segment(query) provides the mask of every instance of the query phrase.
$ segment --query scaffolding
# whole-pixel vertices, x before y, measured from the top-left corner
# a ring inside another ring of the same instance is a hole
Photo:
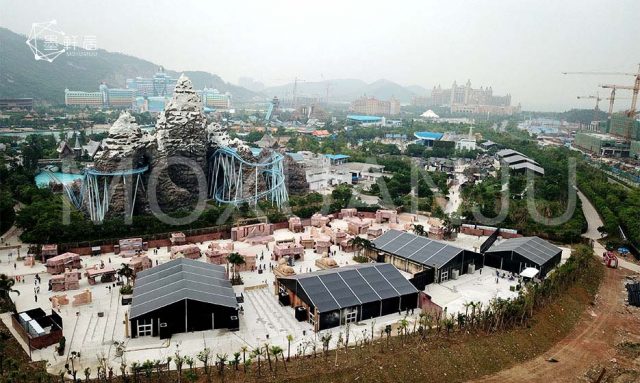
[[[270,200],[272,204],[280,208],[288,200],[288,196],[283,169],[284,156],[274,151],[262,162],[250,162],[242,158],[235,149],[223,147],[216,150],[210,158],[209,189],[209,197],[221,204],[232,204],[237,206],[242,203],[250,203],[255,205],[261,199]],[[263,183],[263,187],[258,186]]]

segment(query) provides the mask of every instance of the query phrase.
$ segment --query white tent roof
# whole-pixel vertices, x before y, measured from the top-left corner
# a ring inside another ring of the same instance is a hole
[[[528,278],[534,278],[539,272],[539,270],[535,268],[525,268],[520,274],[521,277]]]
[[[431,110],[428,110],[422,114],[421,113],[421,117],[430,118],[439,118],[439,117],[436,113]]]

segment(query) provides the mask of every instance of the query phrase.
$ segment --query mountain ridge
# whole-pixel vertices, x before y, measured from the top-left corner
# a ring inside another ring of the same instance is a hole
[[[416,96],[422,95],[421,93],[415,92],[408,87],[403,86],[387,79],[380,79],[370,83],[357,79],[345,78],[347,79],[337,79],[309,82],[298,82],[296,92],[297,96],[317,97],[324,100],[327,96],[327,88],[330,101],[338,101],[349,102],[363,96],[372,96],[384,100],[389,100],[392,96],[402,102],[410,102]],[[276,96],[286,98],[292,97],[294,82],[282,85],[267,87],[260,92],[268,97]]]
[[[97,91],[100,83],[104,81],[110,86],[116,88],[125,88],[125,79],[136,77],[151,77],[162,66],[131,55],[99,49],[92,56],[70,56],[63,54],[51,62],[35,60],[33,54],[25,42],[26,36],[16,33],[0,26],[0,98],[13,98],[26,97],[53,104],[64,104],[64,89],[83,91]],[[218,75],[204,71],[186,71],[164,70],[170,75],[176,77],[183,73],[190,78],[197,89],[208,87],[216,88],[222,92],[230,92],[235,100],[246,101],[260,95],[252,91],[225,81]],[[77,48],[82,52],[88,51]]]

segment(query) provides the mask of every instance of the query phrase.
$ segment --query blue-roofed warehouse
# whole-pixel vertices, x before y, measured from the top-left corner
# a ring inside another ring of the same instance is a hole
[[[350,156],[342,154],[325,154],[324,156],[330,159],[331,165],[337,165],[345,163]]]
[[[414,136],[426,146],[432,147],[434,142],[434,141],[438,141],[442,139],[444,135],[444,133],[434,132],[429,132],[425,131],[423,132],[416,132],[415,131]]]
[[[347,115],[347,120],[358,123],[365,124],[371,124],[382,123],[383,121],[383,117],[374,116],[362,115]]]

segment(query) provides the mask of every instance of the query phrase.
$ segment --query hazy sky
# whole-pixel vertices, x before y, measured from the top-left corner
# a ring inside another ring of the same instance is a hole
[[[98,48],[126,53],[178,70],[204,70],[219,74],[223,79],[236,83],[239,77],[247,76],[271,85],[289,82],[297,76],[308,81],[335,78],[359,78],[369,82],[384,78],[406,85],[450,85],[455,79],[460,83],[471,79],[473,86],[492,85],[495,94],[511,93],[515,103],[520,102],[526,110],[562,110],[573,107],[592,107],[592,101],[575,99],[577,95],[595,94],[599,83],[631,83],[632,77],[564,76],[559,72],[570,70],[636,71],[640,59],[640,0],[552,0],[383,1],[361,0],[286,1],[268,0],[184,1],[132,1],[0,0],[0,25],[20,33],[28,33],[32,23],[56,19],[60,29],[71,35],[96,35]],[[621,100],[617,106],[626,108],[628,101]]]

